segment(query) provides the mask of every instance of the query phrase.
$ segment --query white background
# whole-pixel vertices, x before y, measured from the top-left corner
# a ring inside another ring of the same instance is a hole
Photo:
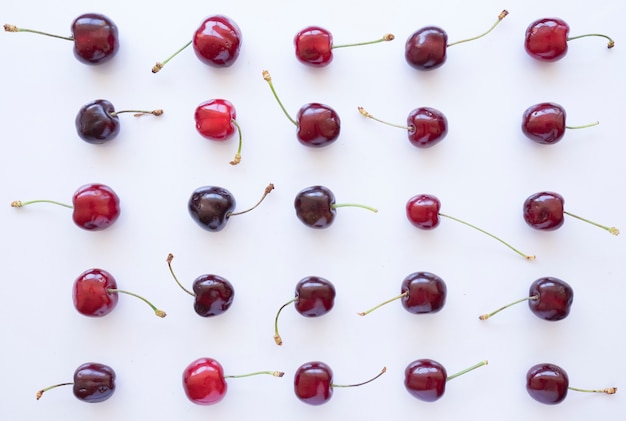
[[[626,403],[622,390],[612,396],[571,393],[560,406],[544,406],[530,399],[524,388],[526,369],[538,362],[554,362],[567,370],[573,387],[626,387],[623,330],[625,318],[624,239],[570,218],[558,232],[532,231],[521,218],[522,200],[536,191],[551,190],[564,195],[567,210],[626,230],[623,161],[626,50],[625,3],[618,1],[430,2],[318,1],[308,4],[276,0],[260,2],[234,1],[211,5],[194,2],[113,1],[103,2],[26,0],[2,5],[2,22],[69,35],[70,22],[80,14],[93,11],[109,15],[119,26],[121,50],[109,64],[92,68],[73,59],[71,43],[29,34],[0,34],[1,79],[0,126],[0,208],[2,268],[0,414],[2,420],[274,419],[283,420],[467,419],[467,413],[483,420],[623,419]],[[240,58],[232,68],[216,69],[202,65],[189,48],[155,76],[150,67],[186,43],[205,16],[221,13],[232,17],[244,32]],[[68,209],[43,205],[13,210],[10,201],[46,198],[69,202],[75,189],[88,182],[108,183],[121,197],[122,216],[110,230],[93,233],[75,227]],[[102,319],[83,318],[71,305],[71,284],[82,271],[94,267],[109,270],[117,279],[119,287],[141,293],[169,313],[166,319],[155,318],[144,304],[123,295],[115,312]],[[282,114],[260,72],[270,70],[277,90],[293,115],[306,102],[321,101],[336,109],[342,120],[342,135],[332,147],[312,151],[296,142],[294,127]],[[189,403],[180,384],[185,365],[202,356],[218,358],[229,375],[261,370],[284,370],[285,378],[258,377],[230,380],[226,399],[211,408]],[[194,189],[207,184],[225,187],[234,193],[240,210],[254,203],[270,181],[277,188],[255,212],[232,219],[221,233],[203,232],[189,217],[185,204]],[[607,51],[604,39],[588,38],[572,42],[567,57],[552,65],[536,62],[523,51],[523,34],[530,21],[547,16],[561,17],[571,25],[571,35],[600,31],[616,38],[616,48]],[[526,295],[531,282],[544,275],[565,279],[576,290],[571,316],[558,323],[543,322],[521,305],[482,323],[477,316]],[[511,13],[487,38],[449,48],[447,64],[429,74],[413,70],[404,61],[404,41],[414,31],[429,24],[443,27],[451,42],[486,31],[505,7]],[[81,105],[97,98],[109,99],[118,108],[164,108],[162,118],[123,116],[120,136],[108,145],[96,146],[80,141],[74,130],[74,117]],[[438,315],[411,316],[397,301],[362,319],[355,314],[399,293],[402,278],[419,269],[439,274],[448,284],[448,302]],[[236,288],[235,302],[227,313],[211,320],[196,316],[190,299],[171,279],[164,259],[171,251],[179,278],[189,287],[197,275],[211,272],[228,278]],[[229,165],[237,139],[221,144],[204,140],[194,129],[194,107],[210,98],[225,98],[234,103],[244,138],[243,162],[235,168]],[[337,384],[362,381],[387,366],[386,375],[359,389],[338,389],[329,403],[316,408],[299,402],[293,394],[293,373],[301,363],[319,359],[332,366]],[[279,306],[291,298],[297,281],[308,274],[326,277],[337,287],[336,308],[320,319],[304,319],[289,306],[281,316],[282,348],[273,344],[273,318]],[[403,368],[418,357],[439,360],[451,374],[486,358],[490,364],[451,382],[441,401],[429,404],[414,399],[403,389]],[[70,388],[52,391],[36,402],[34,392],[47,385],[70,380],[75,367],[88,360],[110,364],[118,374],[118,390],[106,403],[89,405],[74,399]],[[394,42],[336,51],[334,63],[323,69],[307,68],[294,59],[293,35],[309,24],[329,28],[337,44],[374,39],[390,31],[397,36]],[[600,121],[600,126],[568,133],[559,144],[547,147],[529,142],[520,131],[521,114],[529,105],[550,100],[564,105],[571,125]],[[379,214],[342,207],[332,228],[314,232],[296,219],[292,201],[299,190],[315,183],[330,187],[340,202],[360,202],[379,208]],[[449,137],[429,151],[412,148],[403,132],[364,118],[356,111],[359,105],[381,118],[403,123],[409,111],[421,105],[439,108],[449,119]],[[442,200],[442,211],[481,226],[538,258],[532,264],[484,235],[447,219],[433,232],[417,231],[404,217],[405,202],[417,193],[433,193]]]

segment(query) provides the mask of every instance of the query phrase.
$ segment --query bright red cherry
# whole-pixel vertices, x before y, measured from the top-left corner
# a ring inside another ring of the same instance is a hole
[[[447,382],[457,377],[482,366],[486,365],[488,361],[483,361],[471,367],[448,377],[445,367],[437,361],[430,359],[419,359],[410,363],[405,370],[405,378],[404,383],[407,390],[412,396],[426,402],[433,402],[441,398],[445,392]]]
[[[212,99],[202,103],[196,108],[194,116],[197,130],[202,136],[208,139],[218,141],[223,141],[228,139],[233,136],[236,129],[239,134],[239,146],[234,159],[229,163],[235,165],[239,163],[241,159],[242,137],[240,128],[236,120],[236,109],[230,101],[223,99]]]
[[[116,387],[116,372],[110,367],[100,363],[89,362],[81,365],[74,371],[73,382],[56,384],[40,390],[35,394],[38,401],[45,392],[58,387],[72,385],[73,387],[73,393],[76,398],[84,402],[93,403],[103,402],[111,397],[115,391]]]
[[[608,39],[608,48],[614,47],[614,42],[610,37],[600,34],[588,34],[571,37],[569,37],[570,26],[561,19],[555,18],[542,18],[531,23],[526,30],[524,47],[528,54],[532,57],[538,60],[548,62],[553,62],[561,59],[567,54],[569,41],[575,39],[592,36],[598,36]]]
[[[593,123],[582,126],[566,126],[566,113],[564,109],[561,105],[551,102],[547,102],[534,105],[525,110],[522,120],[522,132],[530,139],[541,144],[553,144],[559,142],[563,137],[566,129],[574,129],[590,127],[599,124],[598,122]]]

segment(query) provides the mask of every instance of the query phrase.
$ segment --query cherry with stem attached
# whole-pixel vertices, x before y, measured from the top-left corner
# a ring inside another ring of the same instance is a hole
[[[563,137],[565,133],[565,129],[580,129],[595,126],[600,123],[596,121],[585,125],[573,126],[566,125],[566,113],[564,108],[560,105],[553,102],[546,102],[533,105],[525,110],[522,119],[522,131],[526,137],[535,142],[541,144],[553,144],[559,142]]]
[[[444,217],[455,221],[470,227],[482,233],[495,239],[509,248],[519,255],[523,257],[527,260],[534,260],[536,256],[525,254],[498,237],[472,224],[452,216],[440,212],[441,203],[436,196],[428,194],[420,194],[409,199],[406,205],[406,214],[409,221],[418,228],[425,230],[430,230],[436,228],[440,222],[440,217]]]
[[[241,162],[242,136],[241,129],[236,119],[236,111],[234,106],[230,101],[223,99],[212,99],[202,103],[196,108],[194,116],[197,130],[202,136],[210,140],[219,141],[224,141],[232,137],[236,129],[239,136],[238,148],[234,158],[229,164],[236,165]]]
[[[112,368],[104,364],[92,362],[88,362],[81,365],[75,370],[72,382],[59,383],[40,390],[36,393],[36,399],[39,400],[45,392],[63,386],[73,386],[73,393],[76,398],[84,402],[93,403],[103,402],[112,396],[116,388],[116,373]]]
[[[444,366],[438,362],[431,359],[419,359],[410,363],[405,370],[405,378],[404,383],[407,390],[412,396],[426,402],[433,402],[441,398],[445,392],[447,382],[478,368],[488,364],[487,360],[482,361],[472,366],[452,375],[448,375]]]

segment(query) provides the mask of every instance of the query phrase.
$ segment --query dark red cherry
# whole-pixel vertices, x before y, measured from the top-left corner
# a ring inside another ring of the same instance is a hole
[[[73,219],[76,225],[86,230],[95,231],[104,230],[113,224],[118,218],[120,214],[120,202],[116,193],[109,187],[105,185],[97,183],[83,185],[73,194]]]
[[[564,222],[564,198],[558,193],[544,191],[536,193],[530,196],[524,201],[523,208],[523,215],[524,219],[529,226],[536,229],[550,231],[560,228]]]
[[[563,107],[555,103],[548,102],[534,105],[525,110],[522,120],[522,132],[530,139],[541,144],[554,144],[561,140],[564,135],[566,126],[566,113]]]
[[[102,402],[110,398],[116,390],[116,372],[110,367],[100,363],[89,362],[81,365],[75,370],[72,383],[62,383],[47,387],[37,392],[37,399],[41,399],[42,394],[50,390],[61,386],[72,385],[74,396],[78,399],[85,402],[92,403]]]
[[[117,284],[115,279],[108,271],[93,268],[84,272],[74,281],[72,298],[74,305],[77,311],[85,316],[96,317],[101,317],[110,313],[116,306],[120,297],[117,292],[110,292],[110,290],[117,290]]]
[[[294,38],[295,49],[295,53],[298,60],[305,64],[317,67],[322,67],[328,65],[333,60],[332,50],[333,38],[331,33],[326,29],[316,26],[310,26],[298,32]]]
[[[428,194],[422,194],[411,197],[406,205],[406,213],[407,217],[412,224],[420,229],[429,230],[436,228],[440,224],[439,213],[441,205],[440,201],[436,196]]]
[[[205,19],[194,34],[193,41],[193,48],[196,55],[203,63],[216,67],[229,67],[235,62],[239,55],[242,41],[242,33],[238,26],[233,20],[228,17],[220,15],[215,15]]]
[[[431,107],[421,107],[411,111],[407,119],[408,133],[408,137],[411,144],[419,148],[426,148],[431,147],[443,140],[447,134],[448,130],[448,124],[447,119],[443,113]]]
[[[545,363],[533,365],[528,371],[526,375],[526,388],[529,395],[538,402],[551,405],[561,403],[567,396],[569,384],[569,379],[565,370],[555,364]]]
[[[236,111],[234,106],[230,101],[223,99],[212,99],[202,103],[196,108],[194,116],[196,124],[197,131],[205,138],[216,141],[223,141],[228,139],[234,135],[236,129],[239,131],[239,147],[234,160],[230,162],[233,166],[240,162],[241,158],[242,139],[238,124],[236,121]]]
[[[447,34],[443,29],[433,26],[429,26],[420,29],[409,36],[405,44],[405,59],[410,66],[419,70],[433,70],[443,65],[447,58],[446,54],[448,43],[448,38]]]
[[[447,382],[466,373],[482,366],[487,365],[488,362],[485,360],[459,372],[448,376],[445,367],[437,361],[430,359],[419,359],[410,363],[405,370],[405,378],[404,383],[407,390],[412,396],[426,402],[433,402],[441,398],[445,392]]]

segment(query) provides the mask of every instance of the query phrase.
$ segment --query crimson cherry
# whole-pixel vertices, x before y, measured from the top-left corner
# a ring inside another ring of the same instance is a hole
[[[184,369],[182,378],[183,382],[183,388],[188,399],[192,402],[199,405],[211,405],[220,402],[226,394],[227,390],[227,384],[225,380],[229,378],[238,378],[251,376],[255,375],[266,374],[276,377],[282,377],[285,373],[278,371],[265,371],[257,372],[241,375],[233,375],[225,376],[222,365],[214,359],[202,357],[192,362]]]
[[[318,317],[327,314],[334,306],[334,302],[336,295],[336,291],[334,285],[328,280],[318,276],[307,276],[299,281],[296,285],[295,290],[295,297],[281,306],[276,314],[274,326],[274,339],[277,345],[282,345],[283,341],[278,331],[278,319],[280,314],[284,308],[293,303],[296,311],[305,317]]]
[[[453,375],[448,375],[444,366],[435,360],[429,359],[419,359],[410,363],[405,370],[405,378],[404,383],[407,390],[412,396],[426,402],[433,402],[441,398],[445,392],[447,382],[468,372],[480,367],[489,364],[486,360],[474,365]]]
[[[62,383],[47,387],[38,391],[36,395],[38,401],[45,392],[58,387],[72,385],[74,396],[78,399],[85,402],[92,403],[102,402],[110,398],[113,394],[116,388],[116,373],[112,368],[104,364],[92,362],[88,362],[81,365],[74,371],[73,382]]]
[[[526,374],[526,389],[529,395],[535,400],[544,404],[552,405],[561,403],[566,397],[569,390],[583,392],[614,394],[617,392],[617,388],[613,387],[602,389],[580,389],[569,386],[569,378],[567,372],[561,367],[555,364],[549,363],[540,363],[531,367]]]
[[[294,391],[297,398],[303,402],[312,405],[321,405],[329,401],[333,394],[333,389],[337,387],[357,387],[372,382],[386,372],[386,368],[383,368],[379,374],[369,380],[356,384],[344,385],[340,385],[333,383],[333,371],[327,364],[319,361],[312,361],[303,364],[297,369],[294,378]]]
[[[391,34],[385,34],[382,38],[372,41],[353,44],[333,45],[333,35],[327,30],[318,26],[309,26],[298,32],[294,38],[295,51],[296,57],[301,63],[315,67],[324,67],[331,63],[333,59],[333,49],[347,47],[373,44],[393,40],[395,37]]]
[[[189,46],[193,44],[193,49],[198,59],[209,66],[222,68],[232,66],[239,56],[242,42],[242,34],[240,28],[233,20],[226,16],[222,15],[214,15],[206,18],[195,32],[191,41],[190,41],[165,60],[161,62],[157,62],[152,69],[152,73],[157,73],[162,69],[164,65]]]
[[[551,102],[546,102],[533,105],[525,110],[522,119],[522,132],[530,139],[541,144],[553,144],[559,142],[563,137],[566,129],[573,129],[584,128],[597,125],[598,122],[593,123],[582,126],[566,126],[566,114],[565,110],[561,105]]]
[[[19,201],[12,202],[10,206],[18,208],[35,203],[49,203],[73,209],[73,219],[74,223],[85,230],[94,231],[104,230],[114,223],[118,218],[120,214],[120,203],[119,198],[115,192],[109,187],[103,184],[97,183],[92,183],[81,186],[74,194],[72,200],[72,205],[62,203],[50,200],[34,200],[25,202]]]
[[[594,36],[602,37],[608,40],[608,48],[614,47],[614,41],[608,36],[601,34],[588,34],[571,37],[569,35],[570,28],[568,24],[561,19],[555,18],[542,18],[531,23],[526,30],[524,46],[527,53],[532,57],[538,60],[548,62],[553,62],[561,59],[567,54],[569,41],[580,38]]]
[[[447,58],[447,48],[451,46],[481,38],[489,33],[508,15],[508,11],[503,10],[498,17],[498,19],[492,27],[484,33],[478,36],[448,44],[448,38],[447,34],[443,29],[433,26],[428,26],[420,29],[410,35],[405,44],[405,58],[408,64],[414,68],[420,70],[433,70],[443,65]]]
[[[405,209],[408,220],[416,227],[425,230],[430,230],[436,228],[440,222],[440,216],[448,218],[477,230],[497,240],[521,256],[528,260],[534,260],[535,256],[525,254],[520,251],[498,237],[474,225],[446,214],[440,212],[441,202],[436,196],[429,194],[420,194],[410,198],[407,203]]]
[[[71,26],[72,35],[68,37],[56,35],[48,33],[30,29],[19,28],[13,25],[5,24],[4,29],[9,32],[27,32],[73,41],[74,45],[73,51],[76,58],[83,63],[92,65],[104,63],[116,55],[119,49],[119,42],[118,29],[111,19],[104,15],[95,13],[87,13],[79,16],[74,20]]]
[[[619,235],[619,230],[614,227],[605,226],[581,217],[564,210],[564,198],[559,194],[554,192],[544,191],[533,194],[526,199],[523,204],[523,217],[527,224],[534,229],[546,231],[552,231],[561,227],[564,222],[564,214],[591,224],[603,229],[614,235]]]
[[[242,136],[240,127],[236,120],[236,109],[230,101],[223,99],[212,99],[202,103],[196,108],[194,116],[197,130],[202,136],[208,139],[218,141],[224,141],[233,136],[236,129],[239,134],[239,144],[237,152],[234,159],[230,163],[232,166],[238,164],[241,160]]]

